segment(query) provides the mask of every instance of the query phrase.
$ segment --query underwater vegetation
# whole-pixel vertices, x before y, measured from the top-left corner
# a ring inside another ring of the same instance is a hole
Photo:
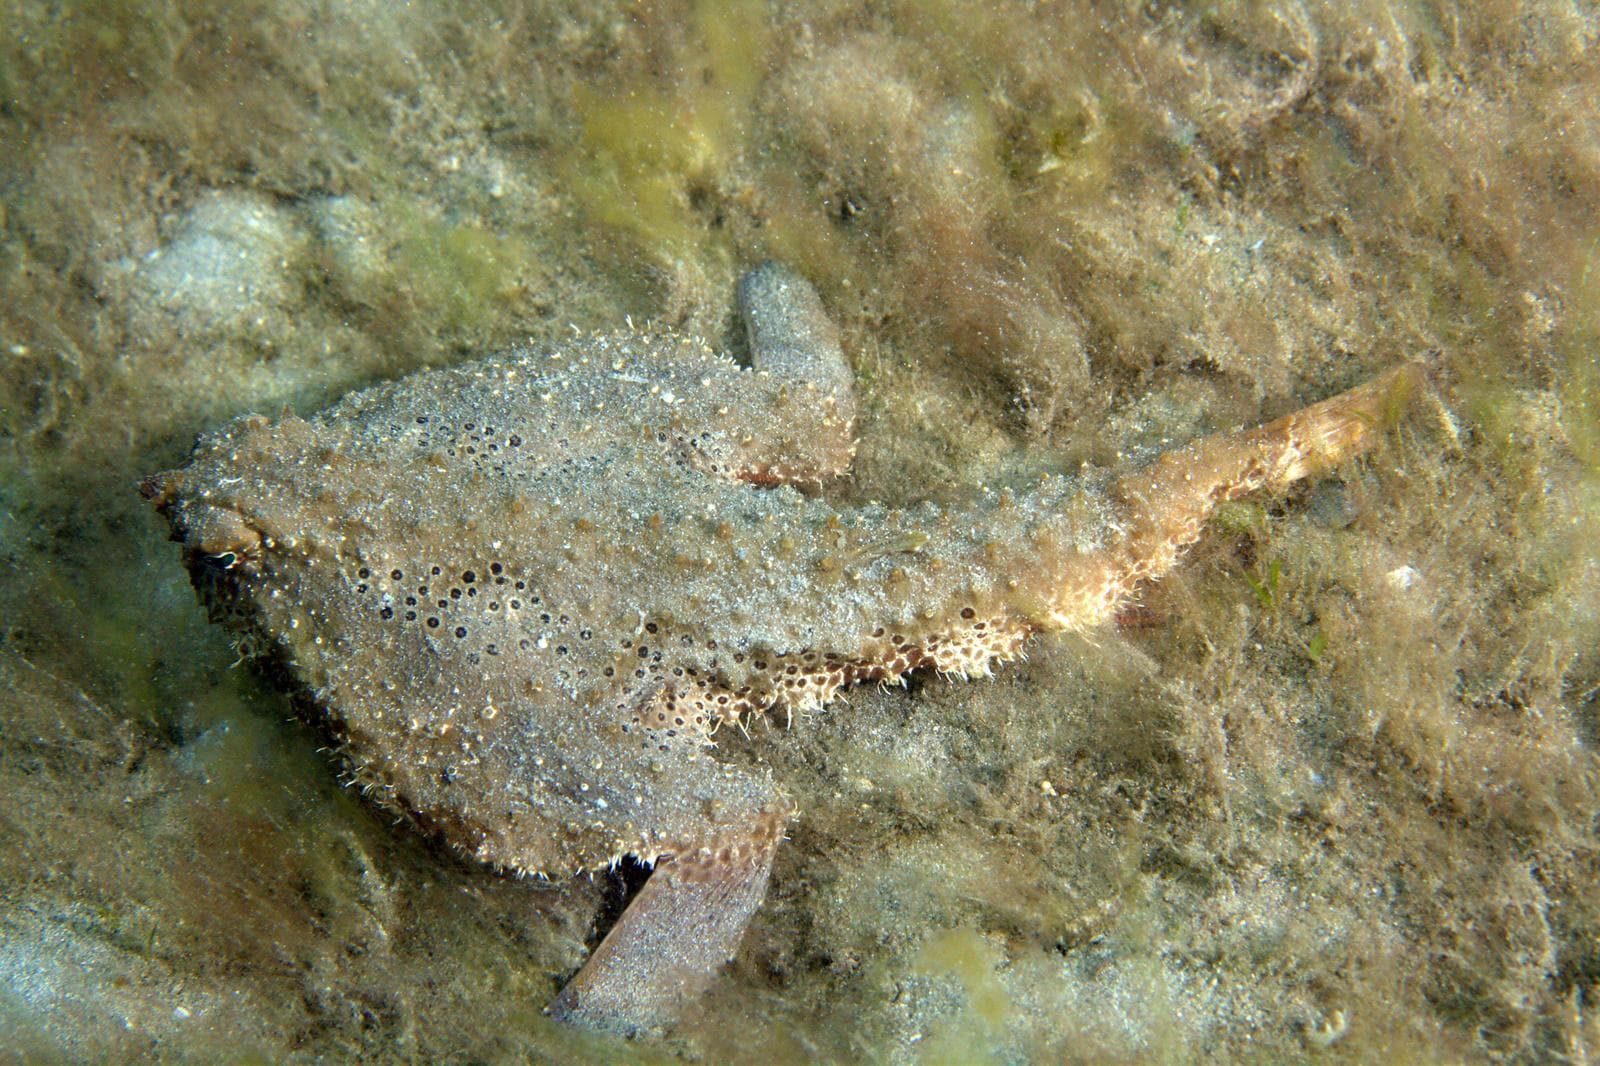
[[[1600,1055],[1600,608],[1600,113],[1600,14],[1578,3],[806,3],[356,5],[6,2],[0,32],[0,769],[9,800],[0,831],[0,1033],[23,1056],[444,1057],[1157,1061],[1220,1058],[1535,1062]],[[741,952],[696,1019],[659,1044],[622,1047],[559,1030],[537,1010],[582,960],[620,886],[604,877],[535,889],[463,863],[360,801],[269,679],[233,664],[133,485],[181,460],[196,434],[245,411],[312,410],[359,386],[510,345],[651,319],[739,348],[729,294],[742,268],[780,258],[814,281],[840,325],[863,403],[849,500],[901,503],[1040,464],[1121,470],[1188,438],[1281,415],[1411,358],[1430,365],[1429,387],[1371,455],[1285,504],[1231,504],[1184,566],[1095,639],[1048,639],[989,684],[864,688],[823,715],[752,730],[745,751],[774,765],[801,812]]]

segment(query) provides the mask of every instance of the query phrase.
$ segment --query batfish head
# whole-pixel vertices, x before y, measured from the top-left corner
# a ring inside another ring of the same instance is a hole
[[[241,577],[258,573],[267,557],[282,546],[292,546],[304,521],[299,505],[302,494],[286,474],[296,466],[294,457],[305,452],[309,426],[293,416],[274,422],[259,415],[242,417],[199,439],[186,466],[150,476],[141,485],[142,493],[170,523],[173,539],[183,545],[186,563],[198,579],[205,575]]]

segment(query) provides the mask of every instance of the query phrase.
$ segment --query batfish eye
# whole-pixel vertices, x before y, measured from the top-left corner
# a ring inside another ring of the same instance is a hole
[[[242,516],[234,510],[204,504],[186,512],[186,541],[196,553],[205,557],[210,564],[225,569],[233,567],[241,556],[250,556],[260,548],[262,535]]]

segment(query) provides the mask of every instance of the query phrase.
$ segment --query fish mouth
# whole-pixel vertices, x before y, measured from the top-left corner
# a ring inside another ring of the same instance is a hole
[[[182,471],[169,471],[148,477],[141,484],[141,492],[171,524],[171,539],[183,545],[187,561],[192,569],[203,569],[219,575],[243,566],[252,566],[260,560],[263,546],[263,535],[251,520],[234,507],[202,500],[184,499]]]

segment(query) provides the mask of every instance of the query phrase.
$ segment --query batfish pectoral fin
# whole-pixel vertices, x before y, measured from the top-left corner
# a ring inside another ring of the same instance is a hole
[[[769,403],[754,411],[744,434],[749,440],[736,473],[739,479],[762,485],[788,484],[811,487],[846,471],[855,452],[854,425],[857,407],[853,371],[842,349],[838,329],[829,318],[815,289],[795,272],[775,262],[765,262],[746,273],[739,282],[738,299],[755,367],[772,396]]]
[[[658,1032],[674,1024],[734,953],[746,926],[765,895],[775,850],[787,819],[788,810],[775,808],[759,815],[746,832],[720,834],[714,843],[661,861],[589,959],[552,1002],[547,1012],[561,1022],[632,1036]]]

